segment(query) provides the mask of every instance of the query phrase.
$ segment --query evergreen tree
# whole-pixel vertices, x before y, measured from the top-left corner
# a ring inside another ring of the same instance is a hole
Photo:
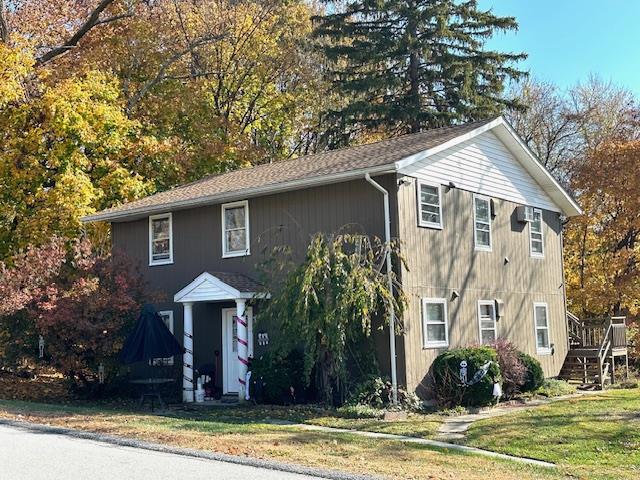
[[[424,129],[486,118],[500,113],[506,107],[514,107],[516,102],[501,95],[506,81],[526,75],[514,65],[527,55],[484,50],[485,41],[497,32],[517,29],[516,18],[494,16],[492,12],[479,10],[475,0],[460,1],[450,0],[348,0],[344,2],[331,2],[325,15],[315,17],[314,38],[328,60],[328,73],[342,99],[342,105],[330,113],[338,130],[346,131],[341,144],[359,130],[397,134],[418,132]]]

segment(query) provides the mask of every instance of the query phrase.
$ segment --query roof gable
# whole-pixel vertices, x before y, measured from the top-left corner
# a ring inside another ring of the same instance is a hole
[[[221,301],[227,300],[242,299],[249,299],[264,296],[260,291],[260,285],[249,277],[241,274],[222,272],[215,272],[215,275],[208,272],[204,272],[173,296],[175,302]]]
[[[529,205],[554,211],[561,211],[556,204],[493,132],[489,130],[462,142],[408,164],[399,169],[399,173],[446,185],[453,182],[457,188],[492,197],[504,199],[519,204]]]

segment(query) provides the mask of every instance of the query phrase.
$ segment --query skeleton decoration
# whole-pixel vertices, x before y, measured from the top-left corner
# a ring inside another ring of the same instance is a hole
[[[463,386],[470,386],[476,384],[486,376],[490,367],[494,362],[489,361],[482,365],[475,373],[471,380],[467,380],[468,374],[467,368],[468,366],[466,359],[460,362],[460,381]]]
[[[44,338],[41,334],[39,337],[38,345],[39,349],[39,358],[43,358],[44,357],[44,353],[45,343]]]
[[[460,363],[460,380],[463,385],[466,385],[467,381],[467,361],[463,359]]]
[[[105,378],[105,369],[103,364],[101,362],[100,365],[98,367],[98,376],[99,384],[104,384]]]

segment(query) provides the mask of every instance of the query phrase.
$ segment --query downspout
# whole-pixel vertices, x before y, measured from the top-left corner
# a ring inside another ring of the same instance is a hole
[[[389,192],[378,183],[372,179],[369,173],[365,173],[365,180],[369,183],[383,194],[385,225],[386,259],[386,265],[389,291],[392,300],[394,296],[392,267],[390,243],[391,239],[391,224],[390,215]],[[393,300],[389,307],[389,340],[391,363],[392,399],[394,404],[398,404],[398,398],[396,350],[395,337],[395,314]]]

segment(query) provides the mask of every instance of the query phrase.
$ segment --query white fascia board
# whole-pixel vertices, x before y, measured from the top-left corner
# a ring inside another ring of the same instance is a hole
[[[331,175],[326,175],[280,183],[259,187],[184,200],[164,203],[159,205],[141,207],[124,211],[109,213],[98,213],[82,217],[81,222],[86,223],[105,221],[114,222],[140,218],[157,213],[162,213],[170,211],[233,201],[270,194],[352,180],[362,179],[365,173],[375,174],[396,173],[393,164],[342,172]]]

